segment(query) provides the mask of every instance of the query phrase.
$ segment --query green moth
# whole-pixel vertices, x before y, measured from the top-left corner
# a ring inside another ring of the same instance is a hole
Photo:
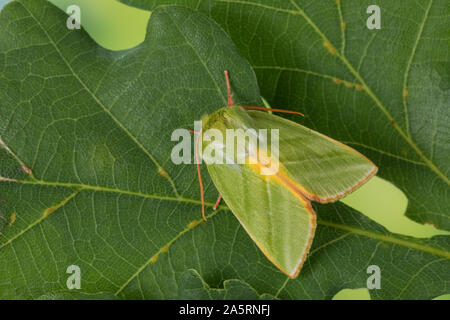
[[[325,203],[334,202],[358,188],[377,172],[377,167],[367,158],[355,150],[326,136],[294,122],[257,109],[279,111],[283,110],[256,107],[234,106],[230,91],[228,74],[225,70],[228,93],[228,106],[220,109],[209,115],[203,116],[201,132],[197,131],[196,148],[197,167],[203,204],[203,188],[198,160],[200,152],[214,184],[230,209],[252,239],[270,261],[285,274],[294,279],[298,275],[310,249],[316,227],[316,215],[312,208],[310,201]],[[246,143],[240,148],[233,143],[218,142],[218,136],[226,137],[230,130],[237,133],[234,138],[244,137]],[[271,139],[257,133],[268,129],[274,133]],[[275,132],[278,137],[278,149],[274,153],[273,148]],[[222,163],[217,162],[218,155],[227,160]],[[291,111],[283,112],[296,113]]]

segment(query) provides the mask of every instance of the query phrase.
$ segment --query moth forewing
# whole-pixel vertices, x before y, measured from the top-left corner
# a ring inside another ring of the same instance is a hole
[[[248,111],[256,128],[279,129],[280,149],[279,157],[280,163],[287,177],[294,182],[296,186],[307,199],[324,203],[336,201],[353,191],[364,183],[377,172],[377,167],[368,159],[357,151],[345,145],[322,134],[289,120],[273,115],[258,111]]]
[[[214,128],[210,128],[205,131],[202,135],[202,145],[203,149],[201,154],[203,158],[207,164],[221,164],[225,163],[226,155],[226,147],[223,140],[224,136],[221,130]]]
[[[260,164],[253,165],[247,164],[239,166],[239,170],[233,170],[231,165],[210,164],[207,168],[212,180],[228,206],[251,238],[271,262],[283,272],[291,277],[295,277],[304,261],[311,244],[316,224],[315,215],[311,208],[308,200],[294,190],[289,188],[278,178],[277,174],[271,175],[261,175],[259,169]]]

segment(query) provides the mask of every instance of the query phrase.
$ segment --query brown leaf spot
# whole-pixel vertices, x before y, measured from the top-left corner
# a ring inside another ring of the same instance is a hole
[[[43,216],[45,217],[49,216],[49,215],[57,210],[59,206],[53,206],[48,208],[44,211],[44,212]]]
[[[342,83],[342,80],[337,78],[333,78],[333,82],[336,84],[338,84],[338,85]]]
[[[166,178],[170,177],[169,176],[167,172],[168,171],[166,171],[161,167],[158,168],[158,173],[162,176]]]
[[[341,25],[341,30],[344,31],[345,31],[346,27],[346,23],[342,22]]]
[[[170,245],[171,244],[168,244],[166,245],[162,248],[161,248],[160,252],[163,253],[164,253],[168,252]]]
[[[188,223],[187,228],[190,229],[194,228],[195,227],[201,223],[203,221],[201,220],[193,220],[195,221],[190,221],[192,222]]]
[[[153,256],[150,260],[151,263],[156,263],[158,259],[158,256],[160,255],[157,254]]]
[[[337,51],[334,47],[329,41],[325,41],[323,44],[328,50],[332,55],[337,55]]]
[[[409,93],[408,94],[408,90],[404,89],[403,92],[403,97],[406,99],[407,98]]]
[[[344,85],[348,88],[353,88],[351,87],[355,86],[355,84],[350,82],[344,81]]]
[[[361,91],[363,89],[362,85],[359,85],[359,84],[355,86],[355,88],[357,91]]]
[[[435,223],[431,221],[424,222],[425,225],[430,225],[434,227],[437,227]]]
[[[8,226],[12,226],[13,224],[16,220],[16,213],[12,213],[10,217],[10,221],[8,225]]]
[[[31,169],[24,165],[21,166],[21,167],[23,171],[29,175],[33,174],[32,173],[32,170]]]

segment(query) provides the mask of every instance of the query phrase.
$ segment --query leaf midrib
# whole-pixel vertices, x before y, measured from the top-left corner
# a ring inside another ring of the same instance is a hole
[[[101,192],[116,193],[124,195],[128,195],[159,200],[163,200],[196,204],[201,204],[200,200],[193,199],[180,196],[181,197],[166,196],[135,191],[102,186],[98,186],[79,183],[63,182],[54,181],[34,180],[22,180],[11,178],[4,177],[0,176],[0,182],[9,182],[22,184],[27,185],[37,185],[55,187],[60,187],[84,190],[98,191]],[[214,203],[209,202],[205,202],[205,205],[213,207]]]

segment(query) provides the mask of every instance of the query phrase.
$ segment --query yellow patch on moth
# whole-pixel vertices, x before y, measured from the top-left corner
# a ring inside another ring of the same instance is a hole
[[[337,51],[332,44],[328,41],[324,41],[323,45],[324,45],[332,55],[337,55]]]
[[[274,180],[280,183],[287,188],[298,198],[303,202],[306,207],[309,204],[304,195],[308,193],[306,189],[296,183],[291,179],[288,176],[283,168],[281,168],[281,162],[280,166],[275,174],[269,175],[264,175],[265,178],[269,180]],[[248,158],[250,163],[248,165],[252,168],[259,174],[264,167],[268,167],[266,165],[252,158]]]
[[[407,98],[409,93],[408,94],[408,90],[404,89],[403,92],[403,97],[406,99]]]
[[[12,226],[15,221],[16,221],[16,213],[12,213],[10,217],[10,220],[8,226]]]

